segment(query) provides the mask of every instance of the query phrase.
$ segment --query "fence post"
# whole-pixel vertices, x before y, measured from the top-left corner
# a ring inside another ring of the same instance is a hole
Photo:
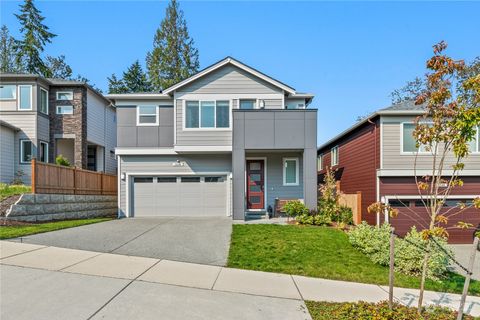
[[[34,157],[31,161],[31,185],[32,193],[34,194],[36,193],[37,175],[36,164],[36,160]]]
[[[471,253],[468,267],[468,271],[465,279],[463,291],[461,298],[460,305],[457,317],[457,320],[462,320],[463,318],[463,314],[465,303],[466,298],[468,293],[468,290],[474,266],[476,252],[479,244],[479,237],[475,236],[473,244],[472,252]]]
[[[394,230],[395,230],[392,226],[390,233],[390,251],[389,272],[389,300],[388,305],[389,303],[389,308],[392,309],[393,307],[393,296],[394,276],[394,253],[395,237]]]
[[[356,224],[360,224],[362,220],[362,193],[363,192],[359,191],[357,193],[357,220]]]
[[[75,196],[77,187],[76,180],[76,167],[74,167],[73,170],[73,193]]]

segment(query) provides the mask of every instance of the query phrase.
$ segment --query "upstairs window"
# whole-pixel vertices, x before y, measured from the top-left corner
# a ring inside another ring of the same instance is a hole
[[[323,160],[322,155],[319,155],[317,158],[317,171],[322,171],[323,167]]]
[[[298,158],[284,158],[283,161],[283,185],[287,186],[291,186],[298,185],[299,183],[299,171]]]
[[[74,110],[72,105],[65,105],[61,106],[57,106],[56,109],[56,114],[61,115],[72,115]]]
[[[257,100],[240,100],[240,109],[255,109],[256,101]]]
[[[159,124],[159,114],[158,107],[156,106],[149,105],[145,105],[143,106],[138,106],[137,109],[137,125],[142,126],[154,126]]]
[[[417,151],[420,153],[425,153],[427,152],[426,147],[425,145],[421,145],[417,149],[416,142],[416,141],[413,134],[415,129],[416,125],[415,123],[403,123],[402,126],[402,138],[401,136],[402,142],[402,149],[401,149],[403,153],[416,153]]]
[[[186,101],[185,107],[184,126],[187,129],[221,129],[230,128],[230,106],[229,101]]]
[[[331,149],[331,166],[333,166],[338,165],[339,161],[339,148],[340,147],[336,146]]]
[[[48,91],[42,88],[40,88],[40,96],[39,107],[39,111],[45,114],[48,114]]]
[[[16,85],[0,85],[0,100],[12,100],[16,99]]]
[[[30,85],[20,85],[18,86],[19,90],[19,99],[18,106],[19,110],[32,110],[32,86]]]
[[[470,152],[475,153],[479,153],[480,151],[480,127],[477,127],[475,137],[470,141],[469,142],[469,148]]]
[[[56,94],[56,100],[73,100],[73,91],[57,91]]]

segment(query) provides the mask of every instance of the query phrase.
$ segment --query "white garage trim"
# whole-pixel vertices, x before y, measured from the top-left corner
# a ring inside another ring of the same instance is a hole
[[[126,217],[132,217],[131,210],[131,194],[130,185],[133,177],[140,176],[208,176],[215,175],[226,176],[226,191],[227,193],[226,200],[227,216],[231,216],[231,212],[229,212],[229,205],[231,195],[229,192],[229,180],[232,172],[125,172],[126,180],[125,178],[126,188],[125,194],[126,196]]]

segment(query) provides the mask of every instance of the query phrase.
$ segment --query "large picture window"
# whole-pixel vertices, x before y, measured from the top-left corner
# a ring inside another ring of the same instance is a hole
[[[283,161],[283,185],[287,186],[298,185],[299,183],[299,169],[298,158],[284,158]]]
[[[157,125],[159,124],[158,113],[158,108],[157,106],[149,105],[146,105],[142,106],[138,106],[137,109],[137,125],[142,126],[152,126]]]
[[[186,101],[185,108],[185,128],[190,129],[213,129],[230,128],[230,105],[229,101],[215,101]]]
[[[4,84],[0,85],[0,100],[12,100],[16,99],[16,85],[2,85]]]

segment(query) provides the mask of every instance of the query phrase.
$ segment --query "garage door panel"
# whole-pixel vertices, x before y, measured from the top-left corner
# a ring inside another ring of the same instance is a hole
[[[227,216],[227,203],[226,199],[227,195],[227,181],[226,177],[209,177],[193,176],[183,177],[180,176],[176,177],[154,177],[151,183],[135,183],[135,178],[133,187],[134,209],[134,216]]]

